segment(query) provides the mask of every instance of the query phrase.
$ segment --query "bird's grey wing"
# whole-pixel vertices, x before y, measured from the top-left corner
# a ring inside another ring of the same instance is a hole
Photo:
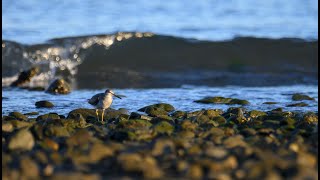
[[[102,94],[103,96],[103,93],[102,93],[101,93],[94,95],[90,100],[89,98],[88,103],[92,105],[97,105]]]

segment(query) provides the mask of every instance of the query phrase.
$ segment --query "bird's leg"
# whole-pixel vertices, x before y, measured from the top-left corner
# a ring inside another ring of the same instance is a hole
[[[98,110],[97,108],[96,110],[96,115],[99,122]]]
[[[102,121],[104,121],[103,117],[104,115],[105,109],[103,109],[102,112]]]

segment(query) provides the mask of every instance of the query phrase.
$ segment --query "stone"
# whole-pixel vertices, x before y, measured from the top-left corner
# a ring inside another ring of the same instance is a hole
[[[9,116],[15,117],[17,119],[26,121],[28,119],[27,116],[26,116],[19,112],[11,112],[10,111]]]
[[[174,126],[170,124],[171,123],[164,121],[162,121],[158,123],[153,126],[152,128],[155,132],[160,133],[171,134],[174,130]]]
[[[12,83],[11,84],[10,86],[14,87],[21,86],[31,81],[32,78],[39,73],[39,67],[32,67],[32,68],[26,71],[22,71],[19,75],[17,80]]]
[[[47,93],[54,94],[69,94],[71,91],[71,86],[63,79],[57,79],[53,81],[46,90],[45,92]]]
[[[303,102],[299,102],[301,103],[296,103],[287,105],[286,107],[304,107],[309,105]]]
[[[27,157],[23,157],[20,161],[20,166],[21,176],[27,179],[39,179],[39,168],[37,164],[31,158]]]
[[[9,141],[8,148],[11,150],[31,150],[33,147],[35,143],[34,138],[30,131],[26,129],[21,129],[11,137]]]
[[[298,93],[294,94],[293,93],[292,100],[294,101],[309,100],[316,100],[314,98],[307,96],[309,95],[305,95]]]
[[[51,102],[47,101],[37,101],[35,104],[36,107],[39,108],[50,108],[54,107],[54,106]]]

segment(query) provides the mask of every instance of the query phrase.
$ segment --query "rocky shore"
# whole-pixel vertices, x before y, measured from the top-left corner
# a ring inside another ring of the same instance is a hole
[[[58,113],[40,114],[33,112],[24,114],[13,112],[2,116],[2,179],[130,179],[224,179],[317,179],[318,173],[318,112],[291,112],[285,111],[280,108],[265,112],[254,110],[249,111],[242,107],[231,107],[225,111],[218,109],[205,109],[193,112],[181,111],[169,104],[162,103],[142,107],[136,112],[129,112],[125,109],[110,109],[105,112],[104,121],[97,121],[94,109],[73,109],[66,117]],[[220,98],[207,98],[197,101],[201,103],[221,103],[232,104],[236,102],[240,104],[245,104],[250,101],[236,99]],[[300,95],[295,95],[292,100],[307,99],[308,97]]]

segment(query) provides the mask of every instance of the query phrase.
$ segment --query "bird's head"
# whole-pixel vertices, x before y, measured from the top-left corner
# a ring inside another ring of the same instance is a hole
[[[105,94],[110,94],[120,99],[123,99],[121,97],[115,94],[112,90],[108,89],[105,91]]]

